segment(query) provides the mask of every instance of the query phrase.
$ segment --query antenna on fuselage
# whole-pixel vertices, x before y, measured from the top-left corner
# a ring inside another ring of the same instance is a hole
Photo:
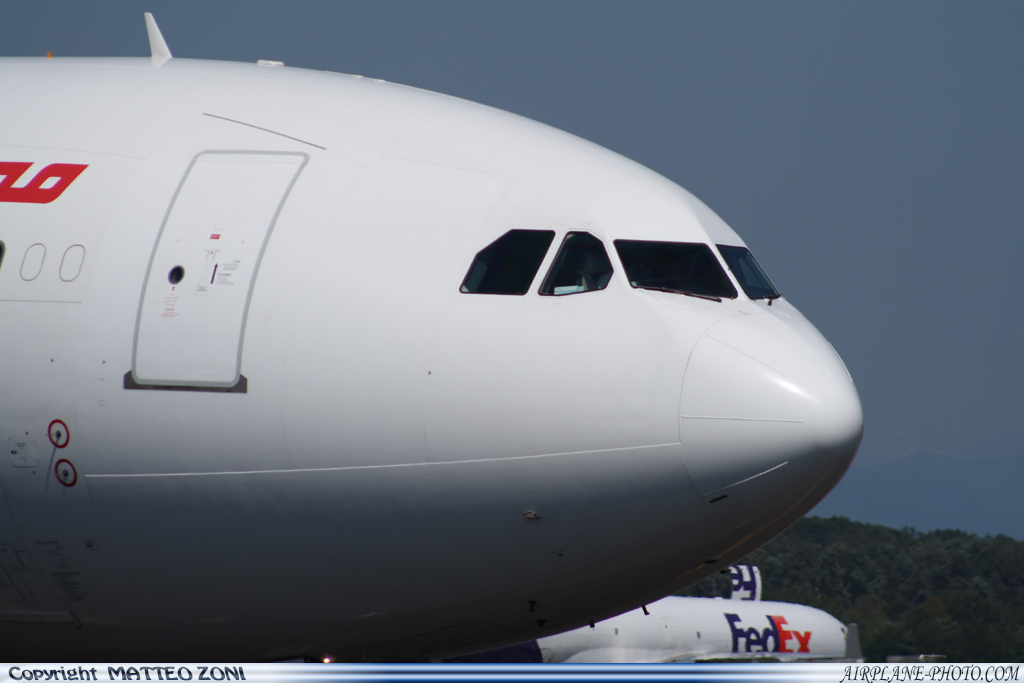
[[[151,51],[151,57],[155,66],[159,66],[173,57],[162,34],[151,12],[144,12],[145,19]]]

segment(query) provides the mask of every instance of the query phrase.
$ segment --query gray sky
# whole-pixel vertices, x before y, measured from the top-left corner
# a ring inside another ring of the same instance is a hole
[[[497,2],[302,1],[274,2],[115,0],[104,3],[0,1],[0,55],[148,56],[142,12],[153,11],[175,56],[246,61],[277,59],[294,66],[361,74],[456,95],[534,118],[606,146],[662,173],[700,197],[741,234],[781,291],[819,327],[848,363],[865,407],[866,436],[851,475],[817,511],[898,526],[957,526],[978,532],[1003,531],[1024,539],[1024,504],[1009,500],[999,515],[966,514],[970,496],[955,496],[956,468],[1001,479],[997,458],[1024,458],[1024,304],[1016,291],[1018,260],[1024,253],[1024,2],[606,2],[601,0]],[[885,508],[887,495],[867,506],[862,495],[887,484],[896,496],[915,494],[914,470],[939,461],[952,473],[928,492],[943,501],[944,517],[930,517],[914,504]],[[1012,529],[985,520],[1008,515],[1018,520]]]

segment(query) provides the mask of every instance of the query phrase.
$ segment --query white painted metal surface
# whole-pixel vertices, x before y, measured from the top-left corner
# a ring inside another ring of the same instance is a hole
[[[239,380],[244,326],[257,270],[272,228],[292,186],[308,157],[303,154],[204,152],[196,156],[172,202],[154,250],[139,313],[133,373],[137,383],[204,386],[232,386]]]
[[[165,61],[171,59],[172,55],[166,42],[152,14],[147,11],[144,15],[151,52],[151,58],[155,65],[160,65]]]

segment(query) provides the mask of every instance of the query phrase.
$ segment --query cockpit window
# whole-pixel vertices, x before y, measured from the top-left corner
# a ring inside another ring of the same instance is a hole
[[[477,254],[459,290],[464,293],[512,295],[523,295],[527,293],[554,237],[554,231],[512,229]]]
[[[743,247],[721,245],[717,245],[720,253],[748,297],[752,299],[766,298],[770,301],[781,296],[754,258],[749,250]]]
[[[539,294],[558,296],[605,289],[613,273],[613,269],[602,242],[591,234],[584,232],[570,232],[566,236],[541,289]]]
[[[708,245],[701,243],[685,243],[621,240],[615,240],[614,243],[631,285],[636,288],[657,290],[719,300],[723,298],[735,298],[737,293],[724,270]]]

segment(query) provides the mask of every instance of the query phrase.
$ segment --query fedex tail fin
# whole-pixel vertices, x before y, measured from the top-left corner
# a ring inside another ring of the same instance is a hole
[[[758,567],[749,565],[731,565],[729,569],[732,581],[731,599],[738,600],[759,601],[762,597],[762,581]]]

